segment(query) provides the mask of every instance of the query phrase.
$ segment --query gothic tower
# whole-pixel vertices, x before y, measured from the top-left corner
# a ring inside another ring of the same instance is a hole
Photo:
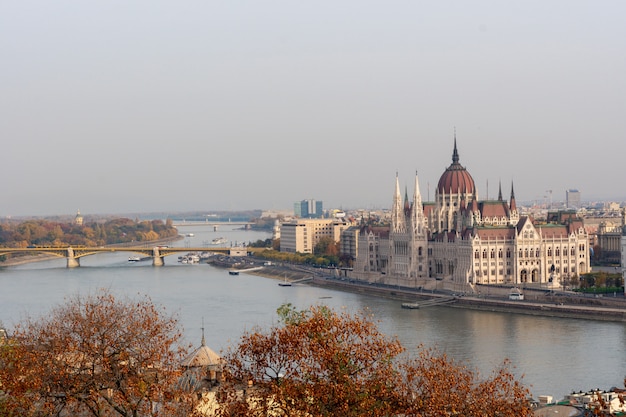
[[[396,189],[393,200],[389,241],[389,273],[397,277],[405,278],[405,285],[411,285],[411,279],[427,276],[427,226],[423,208],[418,178],[416,173],[414,193],[411,203],[408,198],[408,193],[405,192],[404,202],[400,193],[399,179],[396,175]]]

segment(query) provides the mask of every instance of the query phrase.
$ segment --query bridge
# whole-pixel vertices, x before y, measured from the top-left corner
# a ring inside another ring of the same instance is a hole
[[[237,226],[244,226],[249,227],[254,223],[247,221],[188,221],[190,222],[182,221],[177,221],[172,223],[172,226],[176,227],[187,226],[212,226],[216,228],[220,226],[229,226],[233,225]]]
[[[15,254],[47,254],[67,258],[67,268],[80,267],[80,258],[87,256],[101,253],[120,252],[129,252],[142,254],[146,257],[151,257],[153,266],[160,266],[164,265],[164,257],[170,255],[178,253],[201,252],[206,252],[228,254],[235,248],[227,247],[174,247],[156,246],[151,248],[143,246],[139,247],[125,246],[127,247],[73,247],[68,247],[3,248],[0,248],[0,255]],[[247,251],[255,251],[256,248],[246,248]]]

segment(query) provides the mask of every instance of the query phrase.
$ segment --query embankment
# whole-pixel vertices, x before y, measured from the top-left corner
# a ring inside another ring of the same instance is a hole
[[[458,296],[455,302],[446,306],[453,308],[463,308],[476,310],[541,316],[605,321],[626,322],[626,301],[622,298],[592,298],[579,296],[565,297],[552,296],[534,297],[532,301],[512,301],[499,297],[488,297]],[[312,285],[395,300],[402,302],[410,301],[415,302],[437,298],[450,297],[450,293],[424,292],[398,287],[385,287],[337,279],[333,277],[318,274],[306,285]],[[286,276],[290,281],[313,276],[310,271],[300,270],[291,266],[273,266],[250,273],[270,278],[282,279]]]

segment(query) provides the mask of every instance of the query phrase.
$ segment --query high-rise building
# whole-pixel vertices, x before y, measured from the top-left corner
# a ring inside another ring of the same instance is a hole
[[[310,199],[308,200],[303,200],[299,202],[294,203],[294,216],[298,218],[323,218],[323,202]]]
[[[569,209],[577,209],[581,208],[581,196],[579,191],[575,189],[568,189],[570,190],[566,190],[566,207]]]

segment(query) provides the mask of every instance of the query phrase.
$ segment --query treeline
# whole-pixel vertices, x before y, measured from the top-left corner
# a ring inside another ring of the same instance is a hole
[[[316,245],[312,254],[284,252],[280,252],[280,239],[272,240],[258,241],[249,245],[253,247],[263,247],[272,248],[265,251],[257,252],[255,256],[272,261],[306,265],[318,267],[352,267],[353,259],[348,255],[341,254],[339,248],[339,243],[329,237],[325,237],[320,239]]]
[[[7,222],[0,224],[0,247],[26,248],[30,246],[45,247],[86,246],[102,246],[112,244],[152,241],[176,237],[179,233],[170,220],[165,221],[157,220],[136,221],[126,218],[119,218],[98,222],[88,222],[81,225],[65,222],[53,222],[45,220],[30,220],[18,223]]]

